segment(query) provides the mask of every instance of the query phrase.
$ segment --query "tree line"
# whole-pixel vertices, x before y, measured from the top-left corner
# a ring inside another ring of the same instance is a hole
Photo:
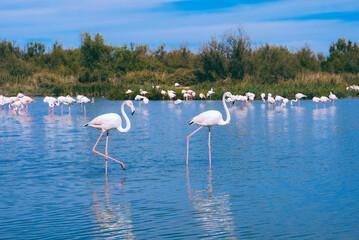
[[[55,42],[50,48],[43,43],[32,41],[27,43],[23,49],[13,42],[5,40],[0,41],[0,89],[10,89],[14,85],[20,88],[38,88],[55,93],[62,93],[62,88],[70,85],[85,86],[124,86],[149,84],[156,85],[171,85],[176,82],[180,82],[184,86],[188,85],[219,83],[238,84],[245,82],[260,85],[266,84],[271,85],[295,80],[304,76],[322,73],[331,76],[337,75],[350,76],[351,81],[357,82],[359,70],[359,50],[358,43],[341,38],[329,45],[329,55],[326,56],[322,53],[315,54],[308,45],[291,52],[287,47],[265,44],[258,47],[253,47],[249,36],[239,27],[235,30],[227,32],[218,38],[213,37],[196,52],[191,51],[186,45],[169,50],[164,43],[153,50],[147,45],[131,43],[120,46],[114,46],[107,44],[103,36],[98,33],[93,35],[88,32],[80,33],[81,43],[79,48],[65,49],[61,43]],[[95,88],[93,96],[99,92]]]

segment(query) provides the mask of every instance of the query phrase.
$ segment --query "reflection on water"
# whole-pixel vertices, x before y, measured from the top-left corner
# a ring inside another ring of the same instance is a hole
[[[108,101],[99,97],[95,103],[88,106],[86,116],[75,103],[71,108],[71,114],[61,114],[61,108],[56,108],[54,114],[48,115],[48,106],[38,99],[24,116],[16,116],[6,109],[0,112],[0,239],[65,239],[95,239],[99,238],[130,239],[194,239],[205,238],[224,239],[229,238],[280,239],[356,239],[359,234],[359,192],[358,188],[359,156],[358,146],[359,138],[359,99],[347,99],[336,102],[335,107],[316,109],[311,101],[301,101],[301,107],[276,108],[270,111],[270,105],[257,101],[247,104],[242,110],[240,105],[230,108],[231,122],[225,126],[213,127],[211,136],[212,166],[208,171],[208,131],[200,131],[191,138],[195,147],[191,149],[191,164],[189,170],[185,166],[186,138],[197,127],[188,125],[189,120],[206,110],[219,110],[225,118],[225,112],[221,101],[187,101],[178,108],[172,101],[151,101],[147,108],[143,106],[133,115],[128,114],[132,129],[124,135],[114,130],[110,134],[109,153],[126,164],[126,172],[114,164],[110,164],[108,170],[108,184],[104,172],[104,159],[91,151],[100,131],[82,126],[98,115],[112,112],[120,114],[122,101]],[[99,149],[105,149],[105,138],[99,141]]]
[[[95,191],[93,194],[93,203],[92,208],[95,214],[96,222],[100,227],[100,232],[96,235],[110,239],[118,239],[119,236],[126,239],[135,239],[136,237],[133,231],[134,227],[131,212],[131,205],[129,204],[111,203],[107,177],[105,177],[106,182],[105,193],[105,199],[103,200],[99,199],[98,195]],[[122,178],[120,185],[123,186],[125,183],[125,178]]]
[[[187,177],[187,185],[188,197],[190,201],[191,205],[195,212],[194,215],[195,219],[199,221],[200,225],[206,232],[210,237],[215,238],[224,234],[227,237],[234,238],[234,230],[235,228],[234,221],[230,207],[230,195],[227,193],[219,193],[213,188],[212,183],[212,172],[210,168],[208,170],[208,186],[201,190],[191,189],[190,176],[189,170],[187,166],[186,179]]]

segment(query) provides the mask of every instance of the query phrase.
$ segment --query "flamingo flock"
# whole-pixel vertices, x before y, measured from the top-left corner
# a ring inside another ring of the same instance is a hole
[[[29,104],[36,101],[30,97],[27,96],[22,93],[18,93],[16,97],[6,97],[2,95],[0,95],[0,110],[2,110],[2,106],[7,104],[8,106],[9,111],[14,111],[12,112],[16,115],[22,115],[22,111],[23,109],[26,113],[28,110],[28,104]]]
[[[84,125],[84,127],[91,127],[101,130],[101,133],[92,149],[93,152],[105,158],[106,164],[105,172],[107,176],[107,160],[109,159],[119,163],[124,170],[126,170],[124,163],[114,158],[109,156],[108,151],[109,134],[111,130],[117,129],[120,133],[127,133],[131,128],[131,123],[125,111],[125,107],[128,107],[133,115],[135,111],[132,101],[128,100],[122,103],[121,108],[121,112],[126,124],[125,128],[122,125],[122,120],[120,115],[116,113],[111,113],[103,114],[95,118],[91,121]],[[236,95],[229,92],[225,92],[222,97],[222,102],[226,117],[225,121],[222,115],[218,110],[212,110],[206,111],[194,117],[189,121],[189,125],[199,125],[197,129],[187,136],[187,145],[186,164],[188,167],[189,161],[189,140],[194,134],[204,127],[208,127],[208,138],[209,166],[211,166],[211,128],[214,126],[221,126],[228,125],[231,120],[230,112],[227,105],[228,102],[230,107],[235,105],[237,101],[241,101],[242,110],[245,103],[254,101],[255,97],[254,93],[248,92],[242,95]],[[86,113],[86,108],[85,104],[92,102],[89,98],[83,95],[79,95],[75,98],[68,95],[56,97],[46,96],[42,101],[48,105],[49,109],[49,114],[54,114],[54,108],[61,105],[61,111],[63,114],[63,105],[69,105],[69,115],[71,112],[71,105],[78,103],[82,105]],[[2,110],[2,106],[8,104],[9,111],[13,111],[15,115],[22,115],[22,111],[27,111],[29,103],[36,102],[33,99],[20,93],[15,97],[10,97],[0,96],[0,110]],[[300,100],[308,96],[301,93],[295,94],[295,99],[290,100],[277,94],[274,98],[271,93],[267,93],[267,100],[265,93],[261,93],[260,97],[263,103],[268,102],[272,110],[276,103],[282,108],[286,108],[287,103],[290,101],[292,106],[296,101],[300,107]],[[177,98],[173,103],[179,107],[184,101],[194,100],[196,94],[193,90],[187,89],[182,90],[183,99]],[[327,96],[313,97],[312,101],[316,104],[316,109],[319,103],[323,103],[325,108],[325,102],[332,101],[334,107],[334,101],[338,99],[332,92]],[[149,103],[149,99],[146,95],[148,91],[140,89],[140,94],[136,95],[134,99],[147,105]],[[105,150],[105,154],[96,150],[97,145],[105,132],[107,132]],[[167,94],[171,101],[176,97],[176,93],[172,90],[161,90],[161,94],[164,98]],[[202,91],[199,95],[200,100],[208,98],[215,93],[212,87],[205,95]],[[128,89],[125,94],[131,94],[135,91]],[[157,90],[161,86],[156,86]]]

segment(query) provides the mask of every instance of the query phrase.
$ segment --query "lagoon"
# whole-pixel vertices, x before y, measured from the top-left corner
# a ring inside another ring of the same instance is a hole
[[[208,165],[208,129],[204,128],[190,138],[189,168],[186,167],[186,138],[198,126],[188,126],[188,120],[206,110],[217,109],[225,115],[221,101],[188,101],[178,107],[169,101],[150,101],[147,107],[142,103],[141,108],[135,100],[136,113],[130,117],[132,128],[126,135],[111,130],[109,142],[109,155],[124,162],[128,171],[124,172],[119,164],[109,161],[107,178],[105,174],[105,159],[91,151],[101,131],[81,127],[98,115],[111,112],[120,113],[121,101],[108,101],[99,97],[94,104],[87,104],[86,116],[79,105],[72,106],[70,116],[66,107],[62,116],[60,108],[55,108],[55,115],[49,115],[47,106],[39,97],[34,104],[30,104],[28,113],[23,116],[16,116],[3,109],[0,114],[0,239],[135,239],[194,239],[199,238],[260,239],[287,238],[314,239],[355,239],[359,234],[359,120],[359,99],[345,99],[336,101],[334,106],[328,103],[324,109],[321,103],[317,109],[311,101],[301,101],[300,107],[287,105],[285,109],[277,107],[272,112],[269,106],[259,101],[229,108],[232,120],[228,126],[213,126],[211,135],[212,167]],[[102,138],[97,149],[103,153],[106,139]]]

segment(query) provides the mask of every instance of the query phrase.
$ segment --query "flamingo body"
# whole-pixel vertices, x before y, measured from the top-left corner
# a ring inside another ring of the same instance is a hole
[[[188,165],[189,142],[189,138],[199,130],[203,127],[208,127],[209,129],[208,145],[209,151],[209,163],[211,167],[211,150],[210,143],[211,127],[215,126],[216,125],[225,125],[229,124],[231,117],[230,119],[230,114],[227,106],[225,102],[226,101],[226,97],[228,97],[232,98],[232,94],[229,92],[225,92],[222,99],[223,105],[226,112],[227,118],[224,122],[222,115],[219,111],[215,110],[210,110],[202,113],[196,116],[189,121],[189,125],[195,124],[201,126],[187,137],[187,152],[186,165]]]
[[[108,156],[107,150],[108,142],[109,131],[116,129],[120,132],[125,133],[129,131],[131,127],[131,123],[124,110],[124,106],[127,105],[131,110],[133,115],[135,111],[135,109],[132,102],[130,101],[125,101],[121,106],[121,112],[126,122],[126,128],[122,128],[122,122],[121,118],[118,114],[114,113],[110,113],[101,115],[93,119],[93,120],[83,126],[86,127],[90,127],[98,129],[102,131],[95,145],[94,146],[92,151],[95,153],[105,157],[106,161],[106,176],[107,174],[107,160],[108,158],[117,162],[120,163],[123,169],[126,170],[125,165],[121,162],[113,158]],[[107,132],[105,154],[99,153],[101,152],[96,151],[96,147],[98,143],[104,132]]]

